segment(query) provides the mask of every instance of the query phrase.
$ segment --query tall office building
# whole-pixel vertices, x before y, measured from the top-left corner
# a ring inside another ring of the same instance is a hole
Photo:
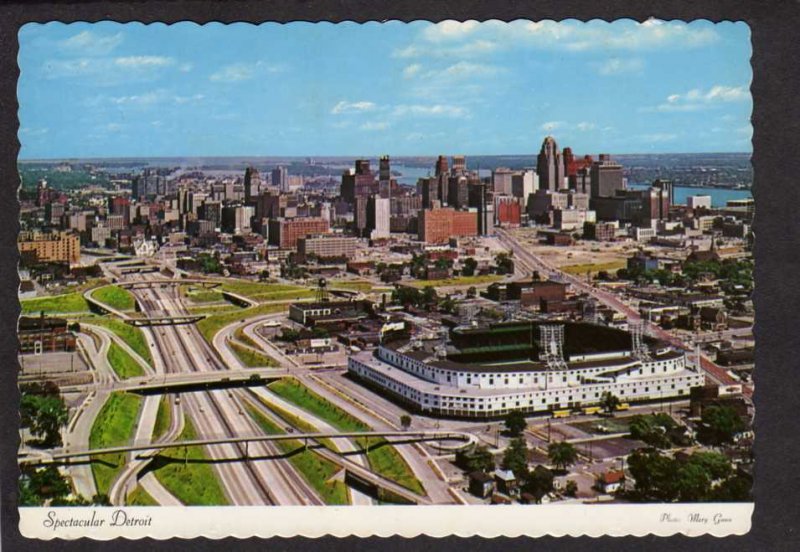
[[[468,207],[468,180],[466,176],[462,175],[451,175],[448,180],[448,193],[449,205],[456,208],[464,208]]]
[[[390,220],[391,216],[390,209],[390,199],[374,195],[367,200],[365,236],[374,239],[388,238],[390,235]]]
[[[380,158],[379,171],[379,179],[378,192],[382,198],[389,198],[391,195],[391,176],[390,159],[388,155],[385,155]]]
[[[591,187],[591,197],[611,197],[615,196],[617,191],[625,189],[623,177],[623,170],[622,166],[612,161],[609,154],[600,154],[599,160],[593,163],[590,171]]]
[[[271,176],[272,180],[272,185],[278,187],[281,192],[289,192],[290,188],[288,170],[285,166],[279,166],[272,170]]]
[[[489,191],[489,185],[483,182],[477,177],[469,179],[468,188],[468,203],[471,208],[476,208],[478,217],[477,224],[477,229],[478,235],[485,236],[493,233],[494,223],[494,204]]]
[[[452,174],[457,175],[461,175],[467,173],[466,160],[465,155],[455,155],[452,159]]]
[[[244,198],[246,203],[249,204],[253,202],[259,193],[261,184],[261,180],[259,171],[253,167],[249,167],[245,170],[244,181]]]
[[[564,187],[564,165],[555,139],[551,136],[547,136],[544,140],[539,154],[537,160],[537,172],[539,176],[540,184],[540,189],[552,191],[557,191]]]
[[[355,170],[351,169],[347,170],[342,174],[341,189],[340,193],[343,199],[351,205],[354,205],[356,196],[365,198],[378,192],[378,184],[375,179],[375,174],[371,171],[369,161],[364,159],[355,161]]]
[[[448,162],[447,157],[443,155],[439,155],[436,162],[435,167],[435,176],[439,176],[444,175],[448,173]]]
[[[512,185],[513,173],[509,168],[499,167],[492,172],[492,179],[493,191],[495,195],[512,195]]]
[[[539,179],[535,171],[528,169],[527,169],[514,173],[512,177],[511,194],[512,195],[523,200],[523,206],[527,203],[528,197],[538,189]]]

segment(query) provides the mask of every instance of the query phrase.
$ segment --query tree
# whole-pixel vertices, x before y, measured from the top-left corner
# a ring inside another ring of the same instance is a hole
[[[511,259],[509,254],[505,252],[501,252],[495,257],[495,261],[497,266],[497,270],[496,270],[498,274],[513,274],[515,269],[514,265],[514,261]]]
[[[528,472],[527,451],[528,453],[527,444],[524,438],[514,438],[510,443],[504,453],[502,464],[503,468],[512,471],[518,479],[522,479]]]
[[[469,452],[463,454],[463,464],[461,464],[466,470],[467,472],[480,471],[487,472],[493,470],[495,467],[495,462],[493,456],[486,446],[481,445],[475,447]],[[457,454],[457,457],[462,455]]]
[[[504,422],[506,428],[509,434],[513,437],[519,437],[527,426],[527,422],[523,413],[519,410],[511,410],[506,416]]]
[[[29,384],[21,387],[21,401],[20,405],[21,427],[27,427],[32,435],[39,438],[39,444],[46,447],[60,446],[62,442],[60,430],[66,424],[68,417],[68,412],[63,399],[60,395],[58,388],[55,384],[49,382],[45,384]]]
[[[608,391],[603,393],[600,404],[606,412],[612,415],[619,405],[621,401],[617,396]]]
[[[537,503],[541,502],[542,497],[553,491],[553,485],[554,475],[552,471],[541,465],[537,465],[533,470],[528,473],[523,483],[522,490],[533,495],[536,499]]]
[[[702,427],[699,433],[699,439],[704,442],[711,444],[720,444],[733,442],[733,436],[744,430],[746,426],[743,420],[733,408],[729,406],[718,406],[714,405],[704,409],[701,417]]]
[[[710,494],[709,499],[715,502],[746,502],[752,500],[751,492],[752,484],[751,480],[745,477],[739,475],[735,475],[727,479],[713,489]]]
[[[629,427],[630,434],[632,438],[639,440],[653,447],[660,448],[668,448],[670,445],[670,441],[666,434],[666,428],[659,424],[657,419],[652,415],[637,415],[633,417]]]
[[[400,422],[401,426],[403,429],[407,429],[411,426],[412,420],[412,418],[408,415],[406,414],[402,414],[400,418]]]
[[[578,487],[577,482],[573,480],[568,480],[566,483],[564,493],[567,496],[571,497],[575,497],[577,493]]]
[[[708,473],[701,465],[689,462],[679,467],[675,483],[675,488],[677,492],[677,499],[682,502],[696,502],[704,500],[710,492],[711,486],[711,479]]]
[[[467,290],[465,295],[469,298],[473,298],[477,296],[477,290],[475,286],[470,286]]]
[[[430,286],[425,286],[422,291],[422,294],[420,299],[421,303],[425,308],[429,310],[438,304],[438,295],[434,287]]]
[[[677,491],[675,484],[677,473],[677,463],[674,459],[663,456],[655,449],[640,449],[633,452],[628,458],[628,468],[635,481],[635,489],[640,499],[645,500],[655,500],[671,502],[677,497]]]
[[[469,257],[464,260],[461,272],[462,276],[472,276],[474,275],[478,265],[477,261],[473,257]]]
[[[404,287],[396,287],[392,293],[392,298],[393,302],[398,303],[404,306],[418,306],[421,302],[421,292],[415,288],[402,286]]]
[[[712,480],[722,480],[728,478],[732,473],[732,466],[730,461],[722,454],[712,451],[699,451],[691,455],[688,462],[699,466],[708,473]]]
[[[577,459],[577,451],[573,445],[564,441],[552,443],[548,446],[548,456],[551,462],[558,469],[566,470],[567,466],[574,464]]]

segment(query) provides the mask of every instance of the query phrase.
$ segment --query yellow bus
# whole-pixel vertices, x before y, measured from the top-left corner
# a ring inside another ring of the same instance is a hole
[[[629,403],[620,403],[620,404],[616,406],[616,410],[619,411],[629,410],[630,406]]]
[[[558,411],[553,411],[552,416],[553,414],[553,418],[566,418],[571,416],[571,411],[569,410],[556,410]]]
[[[587,407],[583,408],[583,413],[586,415],[593,415],[599,413],[602,409],[602,408],[598,406],[595,406],[591,407]]]

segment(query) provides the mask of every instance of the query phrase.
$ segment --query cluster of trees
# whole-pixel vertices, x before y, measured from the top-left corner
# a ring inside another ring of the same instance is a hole
[[[472,257],[468,257],[463,261],[462,265],[461,274],[464,276],[474,276],[477,269],[478,264],[476,260]]]
[[[19,483],[19,506],[84,506],[88,505],[105,506],[111,506],[108,496],[104,494],[95,495],[90,502],[81,497],[71,496],[71,488],[67,479],[53,466],[40,467],[22,466]]]
[[[429,311],[437,307],[439,303],[439,297],[434,287],[430,286],[426,286],[421,290],[411,287],[401,286],[394,289],[392,293],[392,301],[400,304],[406,307],[411,306],[424,309]]]
[[[329,332],[326,328],[316,327],[310,331],[300,330],[296,330],[292,328],[283,328],[280,335],[276,336],[278,340],[289,343],[293,343],[301,339],[312,338],[325,338],[330,336]]]
[[[678,459],[663,455],[657,450],[650,448],[635,451],[628,458],[629,471],[636,481],[635,489],[628,493],[630,499],[639,501],[682,502],[725,502],[750,500],[750,479],[734,473],[731,463],[721,454],[714,452],[696,452],[686,459]]]
[[[304,266],[297,264],[294,259],[290,257],[285,264],[281,265],[281,276],[288,279],[302,279],[306,277],[308,273],[308,269]]]
[[[538,464],[532,471],[528,467],[528,451],[525,439],[520,436],[512,440],[504,453],[502,461],[502,467],[513,472],[520,483],[521,492],[531,493],[539,503],[543,496],[553,491],[553,483],[555,472],[544,466]],[[548,457],[557,470],[563,471],[577,460],[577,451],[572,444],[565,442],[556,442],[550,444],[548,448]],[[573,496],[578,489],[574,484],[566,489],[566,494]]]
[[[712,445],[719,445],[732,443],[735,436],[746,429],[746,423],[733,407],[723,405],[713,405],[705,408],[702,413],[700,430],[698,432],[698,440],[704,443]]]
[[[20,387],[21,399],[20,407],[21,427],[28,430],[32,436],[37,438],[36,445],[48,448],[62,446],[61,429],[67,422],[68,412],[57,385],[51,382],[25,384]]]
[[[496,255],[495,259],[496,265],[496,270],[497,274],[505,275],[506,274],[513,274],[515,269],[514,261],[512,259],[510,254],[505,252],[501,252]]]
[[[622,268],[617,271],[617,277],[621,279],[632,280],[638,283],[651,283],[657,281],[662,285],[669,286],[686,287],[699,280],[702,276],[707,274],[721,281],[720,286],[725,292],[733,292],[735,286],[742,286],[744,294],[750,292],[753,286],[753,263],[749,260],[741,260],[728,259],[719,261],[695,261],[685,263],[682,268],[682,273],[674,273],[663,269],[653,270],[645,270],[641,268]]]
[[[664,413],[654,413],[646,415],[638,415],[634,416],[629,426],[631,437],[642,441],[652,447],[663,449],[676,445],[686,446],[690,444],[684,430],[675,421],[672,417]]]
[[[224,270],[219,258],[219,253],[212,254],[206,253],[200,253],[197,257],[198,264],[201,272],[208,274],[208,273],[221,274]]]

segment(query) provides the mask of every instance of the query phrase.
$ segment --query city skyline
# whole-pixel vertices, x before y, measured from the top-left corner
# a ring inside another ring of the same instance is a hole
[[[61,24],[28,24],[20,32],[20,159],[108,157],[359,156],[389,152],[395,156],[431,155],[444,152],[484,155],[535,153],[540,137],[551,134],[578,153],[662,153],[751,152],[749,30],[745,23],[622,22],[484,22],[332,24],[197,25]],[[325,56],[309,55],[311,42],[324,45]]]

